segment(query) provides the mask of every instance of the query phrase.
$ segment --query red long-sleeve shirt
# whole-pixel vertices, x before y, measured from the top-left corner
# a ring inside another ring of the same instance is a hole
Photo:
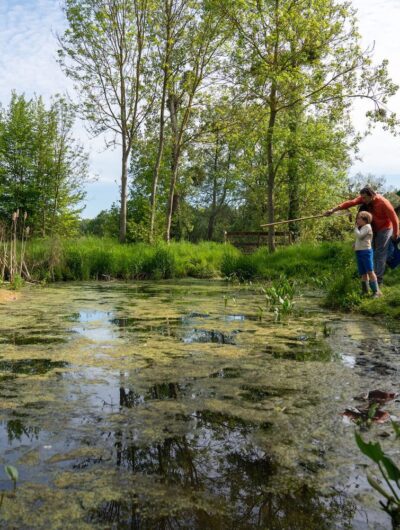
[[[373,199],[369,205],[369,210],[373,217],[372,225],[374,232],[376,232],[387,229],[393,228],[393,235],[398,238],[399,234],[399,219],[390,201],[378,193]],[[337,207],[342,210],[358,205],[363,203],[363,198],[360,196],[354,199],[344,202]]]

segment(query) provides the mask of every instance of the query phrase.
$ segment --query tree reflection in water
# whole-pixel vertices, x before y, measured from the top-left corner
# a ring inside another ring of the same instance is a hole
[[[286,530],[325,530],[339,525],[343,528],[350,528],[355,509],[353,505],[339,495],[325,497],[307,485],[292,481],[289,486],[282,486],[282,480],[278,482],[280,471],[279,464],[266,452],[252,442],[252,435],[259,429],[269,429],[269,424],[258,425],[233,416],[207,410],[197,411],[186,419],[191,422],[190,434],[169,437],[144,447],[135,445],[127,432],[116,432],[115,459],[117,466],[128,469],[133,475],[133,492],[136,482],[151,477],[152,481],[147,491],[128,495],[123,500],[106,502],[90,515],[90,521],[110,525],[110,528],[151,529],[159,530],[184,528],[197,529],[237,529],[260,528]],[[179,384],[170,383],[154,386],[144,397],[130,390],[120,389],[120,407],[135,407],[147,399],[176,399],[180,392]],[[152,492],[152,483],[157,493]]]

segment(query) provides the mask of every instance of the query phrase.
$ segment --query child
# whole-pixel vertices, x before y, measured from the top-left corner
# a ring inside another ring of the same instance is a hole
[[[356,221],[355,234],[356,240],[354,245],[359,273],[362,280],[362,293],[367,294],[370,287],[374,297],[380,297],[381,293],[378,286],[377,277],[374,271],[373,258],[373,252],[371,243],[373,235],[371,224],[372,220],[372,214],[366,211],[360,211],[357,216]]]

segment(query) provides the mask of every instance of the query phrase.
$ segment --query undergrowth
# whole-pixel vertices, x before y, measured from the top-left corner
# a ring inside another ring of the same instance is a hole
[[[26,261],[33,279],[41,281],[95,280],[121,279],[125,280],[140,279],[163,279],[188,277],[201,278],[224,278],[237,281],[269,281],[280,284],[284,279],[323,290],[326,294],[325,305],[332,309],[347,311],[359,310],[370,315],[384,315],[396,320],[400,315],[400,268],[387,274],[385,278],[384,296],[380,299],[365,299],[360,296],[360,285],[353,252],[350,244],[337,242],[313,244],[305,243],[279,249],[271,255],[265,247],[252,254],[246,255],[230,245],[207,242],[196,244],[184,242],[175,242],[168,246],[164,244],[153,246],[142,244],[132,244],[122,245],[113,240],[92,237],[72,240],[34,240],[29,242],[26,249]]]
[[[232,255],[241,254],[236,249],[219,244],[207,242],[196,245],[185,243],[160,244],[156,246],[152,246],[144,244],[132,244],[122,245],[112,239],[88,238],[82,238],[74,240],[39,240],[29,242],[27,249],[26,259],[29,264],[32,277],[37,280],[56,281],[72,280],[143,279],[163,279],[188,277],[205,278],[221,277],[221,264],[226,251]]]

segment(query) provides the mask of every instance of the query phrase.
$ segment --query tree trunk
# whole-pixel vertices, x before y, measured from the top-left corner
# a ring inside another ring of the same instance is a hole
[[[296,116],[292,115],[289,122],[290,138],[290,147],[288,151],[288,197],[289,201],[288,214],[288,219],[295,219],[300,217],[299,208],[299,183],[297,159],[296,139],[297,125]],[[300,234],[299,223],[289,223],[289,230],[291,233],[294,241],[296,241]]]
[[[120,196],[120,222],[119,241],[122,243],[126,243],[127,212],[127,188],[128,168],[128,164],[129,152],[127,152],[125,139],[123,137],[122,160],[121,189]]]
[[[162,110],[160,114],[160,126],[159,137],[158,150],[156,162],[153,173],[153,180],[151,198],[151,212],[150,225],[149,242],[153,244],[154,238],[154,229],[156,210],[156,199],[159,176],[160,167],[163,153],[164,143],[164,111]],[[162,102],[162,109],[165,105],[165,97],[163,93]]]
[[[212,213],[209,218],[207,233],[207,240],[212,241],[214,232],[216,216],[215,213]]]
[[[217,187],[218,189],[217,175],[219,159],[219,133],[217,130],[216,139],[215,152],[214,156],[213,173],[213,183],[212,198],[211,211],[208,224],[207,237],[208,240],[212,240],[214,231],[215,223],[218,211],[217,204]]]
[[[166,238],[167,243],[170,244],[171,234],[171,228],[174,209],[174,198],[176,183],[177,183],[180,154],[181,137],[182,127],[180,132],[178,129],[178,108],[179,104],[175,94],[169,94],[168,101],[171,122],[173,149],[172,149],[171,172],[170,188],[169,193],[167,215]]]
[[[274,129],[276,118],[275,100],[276,96],[276,89],[273,85],[271,92],[271,96],[270,115],[267,132],[267,196],[268,218],[268,223],[274,223],[275,219],[275,203],[274,199],[275,179],[275,172],[273,156],[273,143]],[[270,253],[275,251],[275,230],[273,226],[270,226],[268,233],[268,245]]]
[[[172,166],[172,171],[170,185],[168,204],[167,220],[166,235],[166,240],[169,245],[171,238],[171,231],[172,221],[174,210],[174,206],[176,205],[176,201],[174,199],[176,183],[177,181],[179,158],[174,155]]]
[[[151,210],[150,227],[149,240],[152,244],[154,240],[154,229],[156,210],[156,200],[159,174],[164,147],[165,112],[169,68],[171,45],[171,12],[172,4],[166,3],[167,28],[165,48],[165,55],[163,61],[163,78],[162,93],[160,113],[160,121],[159,136],[157,158],[153,173],[153,181],[151,199]]]

